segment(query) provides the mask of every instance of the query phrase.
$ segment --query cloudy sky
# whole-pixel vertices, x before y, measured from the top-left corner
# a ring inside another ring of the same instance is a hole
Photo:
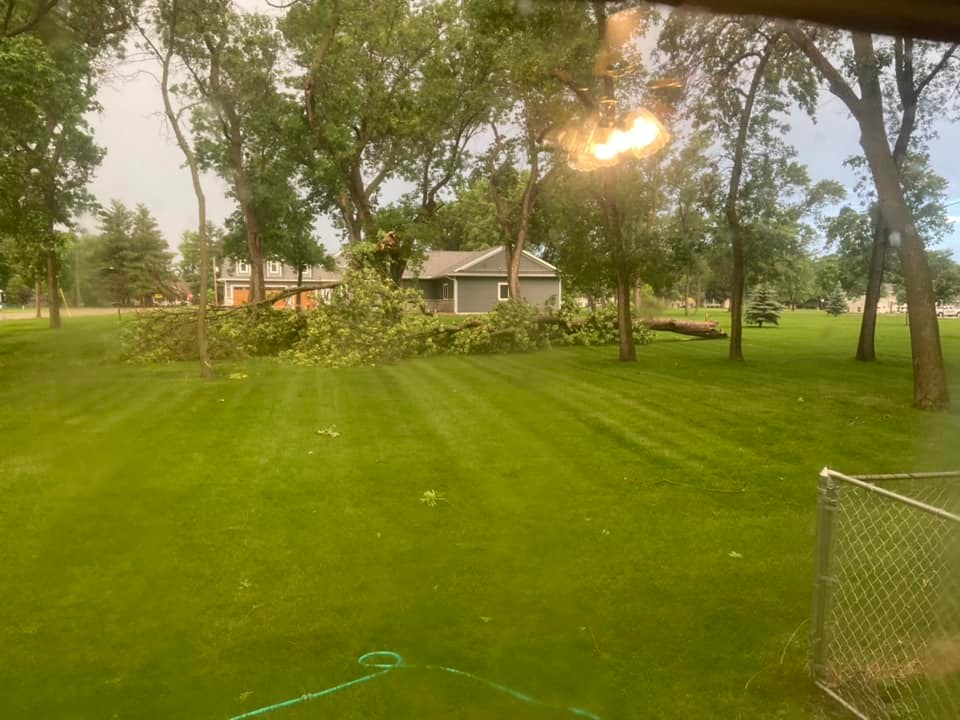
[[[148,74],[135,72],[144,66],[117,67],[98,95],[103,111],[92,119],[98,142],[108,151],[91,189],[102,204],[116,198],[129,206],[145,204],[158,220],[169,245],[176,247],[183,232],[196,226],[196,208],[188,171],[183,165],[182,156],[160,116],[162,107],[156,81]],[[860,152],[856,125],[841,102],[823,91],[816,124],[799,113],[793,120],[790,138],[815,179],[835,179],[852,188],[855,178],[843,164],[844,159]],[[939,136],[932,146],[933,168],[950,182],[950,199],[960,201],[960,167],[954,162],[960,143],[960,126],[943,122],[938,126]],[[209,219],[219,224],[233,211],[233,202],[228,198],[226,185],[215,175],[204,177]],[[318,222],[322,241],[329,251],[338,247],[341,239],[329,222]],[[960,258],[960,227],[946,243]],[[263,0],[243,0],[239,3],[250,9],[268,9]],[[401,189],[395,184],[386,188],[383,200],[391,200]],[[95,220],[88,218],[82,223],[86,229],[95,229]],[[960,217],[959,204],[949,211]]]

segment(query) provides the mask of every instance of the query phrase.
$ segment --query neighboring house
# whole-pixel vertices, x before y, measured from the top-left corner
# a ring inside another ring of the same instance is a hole
[[[509,297],[506,266],[506,250],[501,246],[479,251],[429,251],[421,267],[405,270],[402,281],[404,286],[421,290],[428,309],[434,312],[463,314],[487,312]],[[561,299],[561,281],[556,267],[524,251],[520,266],[520,284],[523,298],[533,304],[559,307]],[[224,305],[242,305],[249,301],[250,264],[242,260],[226,259],[220,268],[218,282],[222,284]],[[267,295],[297,287],[297,276],[295,268],[276,261],[265,261],[264,278]],[[303,284],[336,283],[342,279],[342,273],[317,266],[304,271]],[[314,306],[319,295],[329,290],[312,290],[301,294],[304,308]],[[293,308],[296,299],[292,297],[283,302]]]
[[[403,285],[421,290],[429,310],[436,312],[462,314],[487,312],[496,307],[499,302],[510,299],[507,278],[507,254],[503,246],[478,251],[429,251],[421,267],[406,270],[403,276]],[[533,304],[559,307],[561,300],[561,280],[555,267],[525,251],[521,259],[519,278],[523,298]]]
[[[223,303],[228,306],[241,305],[249,302],[250,288],[251,265],[243,260],[226,257],[219,268],[217,281],[222,287]],[[264,264],[264,282],[267,295],[277,294],[289,289],[297,287],[297,269],[276,260],[266,260]],[[302,285],[310,285],[339,281],[341,276],[339,272],[327,271],[319,265],[303,270]],[[325,290],[312,290],[300,294],[303,307],[311,307],[316,304],[318,295]],[[291,296],[280,303],[291,308],[295,306],[296,298]]]
[[[878,314],[886,314],[899,312],[900,303],[898,301],[893,286],[889,284],[884,284],[881,289],[881,293],[877,307]],[[863,313],[866,302],[865,295],[848,301],[848,312],[853,313]]]

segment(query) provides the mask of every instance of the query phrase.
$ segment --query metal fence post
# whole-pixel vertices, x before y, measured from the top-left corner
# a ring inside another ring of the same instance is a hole
[[[812,661],[811,665],[814,681],[821,682],[824,678],[826,667],[828,643],[827,630],[827,619],[830,607],[831,579],[830,575],[833,546],[834,521],[838,503],[837,483],[832,477],[828,468],[824,468],[820,473],[818,505],[815,568],[815,580],[812,615]]]

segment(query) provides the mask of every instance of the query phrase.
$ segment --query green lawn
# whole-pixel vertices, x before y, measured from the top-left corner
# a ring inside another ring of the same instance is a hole
[[[805,674],[806,627],[783,649],[810,609],[817,470],[826,463],[851,474],[960,467],[960,415],[913,412],[907,331],[902,316],[881,318],[878,364],[852,362],[858,318],[786,312],[781,328],[746,330],[746,364],[726,363],[726,344],[659,335],[634,365],[618,364],[614,348],[559,349],[531,355],[421,359],[387,367],[336,371],[289,367],[263,360],[224,365],[217,381],[200,382],[193,364],[136,368],[116,361],[114,317],[74,319],[55,335],[33,320],[0,325],[0,718],[181,718],[218,720],[361,675],[354,658],[370,649],[398,650],[409,662],[455,666],[554,704],[584,708],[603,718],[809,718],[815,699]],[[570,714],[531,707],[462,677],[408,670],[267,717],[271,719],[571,718]],[[955,400],[960,405],[960,321],[942,322]],[[432,488],[448,499],[434,509],[419,501]],[[335,438],[315,432],[332,425],[342,434]]]

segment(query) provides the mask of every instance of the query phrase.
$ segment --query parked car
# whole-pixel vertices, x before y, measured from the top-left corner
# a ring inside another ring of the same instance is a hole
[[[955,318],[960,317],[960,307],[950,304],[945,305],[941,305],[937,307],[937,314],[939,317],[950,318]]]

